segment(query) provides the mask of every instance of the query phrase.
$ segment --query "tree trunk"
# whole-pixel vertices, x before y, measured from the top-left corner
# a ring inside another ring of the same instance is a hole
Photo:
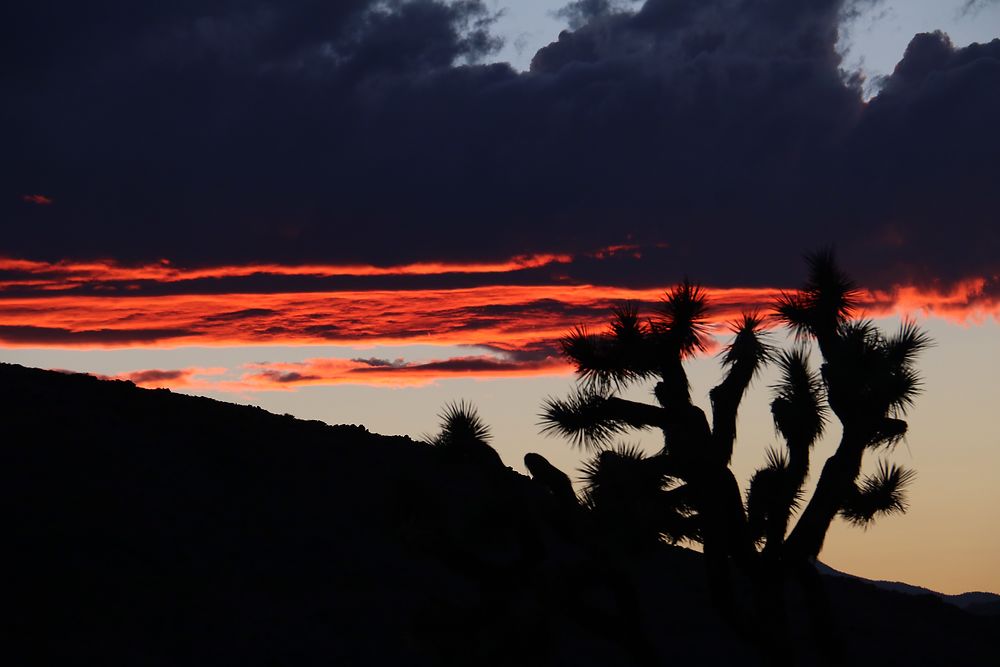
[[[844,499],[860,473],[861,463],[864,450],[864,440],[845,431],[837,451],[825,464],[815,491],[799,520],[786,541],[785,558],[792,560],[802,560],[817,557],[822,548],[825,536],[833,519],[841,508]]]

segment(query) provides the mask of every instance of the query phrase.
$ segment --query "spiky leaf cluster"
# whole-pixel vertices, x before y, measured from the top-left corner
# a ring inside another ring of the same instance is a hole
[[[708,330],[706,318],[707,302],[704,290],[686,281],[667,293],[656,309],[654,316],[648,320],[641,319],[635,303],[627,302],[614,307],[607,332],[593,333],[585,327],[577,327],[560,342],[563,352],[574,363],[582,385],[591,391],[605,394],[623,389],[633,382],[647,380],[663,373],[665,360],[676,359],[707,349],[705,341]]]
[[[690,519],[691,512],[682,488],[669,488],[676,482],[665,475],[660,456],[646,457],[638,447],[630,445],[620,445],[599,452],[589,459],[581,470],[584,482],[583,503],[595,514],[601,524],[631,544],[649,544],[663,537],[672,542],[697,538],[696,523]]]
[[[884,336],[871,321],[857,321],[841,326],[837,335],[835,360],[825,365],[825,378],[833,408],[841,413],[842,418],[868,420],[873,429],[884,433],[876,442],[883,440],[899,429],[882,423],[884,417],[895,418],[904,415],[921,389],[921,381],[913,362],[916,355],[930,344],[929,338],[907,321],[895,335]]]
[[[863,478],[841,508],[841,515],[856,525],[867,527],[879,516],[905,512],[907,508],[906,489],[915,477],[914,471],[881,460],[877,472]]]
[[[498,470],[505,467],[499,455],[488,443],[491,437],[489,428],[479,415],[475,407],[463,401],[447,405],[440,416],[441,426],[439,433],[427,439],[448,461],[461,462]]]
[[[784,453],[770,447],[766,454],[767,464],[757,471],[751,479],[747,493],[747,511],[748,525],[752,539],[759,542],[766,537],[771,541],[771,546],[783,539],[789,518],[794,511],[798,509],[802,499],[801,484],[801,475],[790,467],[789,457]]]
[[[861,291],[857,287],[836,264],[832,251],[826,250],[806,257],[809,268],[809,278],[803,288],[794,293],[783,293],[776,304],[776,314],[779,320],[788,326],[800,337],[814,336],[821,339],[834,332],[853,317],[857,310]]]
[[[764,318],[757,313],[744,313],[739,320],[729,325],[729,330],[733,335],[733,339],[723,350],[720,356],[723,366],[729,368],[744,366],[750,369],[751,375],[755,377],[766,364],[771,361],[774,353],[773,347],[767,343],[763,332]]]
[[[630,428],[629,424],[615,417],[607,408],[607,395],[588,388],[580,388],[564,399],[549,397],[544,401],[541,425],[544,433],[553,433],[569,438],[574,445],[589,449],[594,449],[605,445],[621,434],[627,432]]]
[[[705,341],[708,334],[707,314],[708,310],[707,295],[702,288],[685,279],[681,284],[673,288],[667,293],[658,306],[657,311],[658,317],[652,321],[653,332],[657,340],[657,347],[686,356],[707,350]]]
[[[592,391],[603,393],[622,389],[634,382],[647,379],[655,373],[656,367],[655,351],[651,339],[651,325],[640,319],[635,304],[628,302],[616,306],[607,332],[598,334],[592,333],[584,327],[577,327],[561,341],[563,353],[574,362],[581,381],[585,387]]]
[[[808,351],[803,345],[789,350],[783,351],[776,355],[775,360],[780,372],[780,381],[773,387],[774,393],[771,409],[776,429],[791,446],[811,446],[823,433],[825,427],[827,410],[824,400],[825,394],[822,379],[819,374],[810,369],[808,358]]]
[[[482,419],[474,406],[463,401],[448,404],[439,416],[441,423],[440,433],[431,442],[436,446],[445,448],[467,446],[471,444],[480,443],[487,444],[491,437],[489,427]]]

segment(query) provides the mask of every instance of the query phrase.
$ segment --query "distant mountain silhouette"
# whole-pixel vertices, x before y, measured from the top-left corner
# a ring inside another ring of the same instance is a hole
[[[930,595],[971,613],[987,615],[1000,615],[1000,595],[989,592],[977,591],[958,594],[945,594],[923,587],[896,581],[874,580],[861,577],[840,571],[819,562],[817,566],[824,575],[852,579],[870,584],[882,589],[913,595]]]
[[[7,664],[46,665],[550,665],[759,664],[755,651],[730,632],[711,608],[700,554],[663,544],[630,561],[594,546],[583,528],[563,524],[556,497],[541,485],[509,469],[442,455],[442,448],[404,438],[375,435],[360,426],[330,426],[203,398],[137,388],[130,383],[0,364],[0,500],[7,513],[3,528],[5,568],[3,644]],[[933,596],[915,596],[884,590],[858,579],[829,577],[827,581],[851,665],[995,665],[1000,618],[970,614]],[[808,645],[809,632],[792,621],[802,664],[821,664]]]

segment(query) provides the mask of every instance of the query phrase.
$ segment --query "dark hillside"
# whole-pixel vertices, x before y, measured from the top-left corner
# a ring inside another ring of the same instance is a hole
[[[5,664],[199,665],[523,665],[756,664],[753,651],[733,636],[707,606],[700,555],[665,546],[637,561],[621,561],[578,529],[555,520],[550,497],[521,474],[443,460],[433,448],[406,438],[378,436],[359,426],[330,426],[202,398],[140,389],[131,384],[0,364],[0,440],[6,565],[4,649],[21,655]],[[933,598],[882,591],[859,581],[828,579],[852,665],[996,665],[997,618],[973,616]],[[812,663],[816,656],[802,646],[802,661]]]

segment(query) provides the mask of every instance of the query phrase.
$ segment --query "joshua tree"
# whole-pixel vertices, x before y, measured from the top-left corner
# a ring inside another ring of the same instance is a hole
[[[765,610],[780,613],[781,575],[793,572],[807,584],[817,582],[813,565],[835,515],[865,526],[879,515],[905,511],[904,489],[913,473],[882,461],[876,475],[860,477],[864,452],[891,449],[907,432],[902,417],[920,388],[913,361],[930,341],[913,323],[904,323],[895,335],[884,335],[869,321],[855,321],[859,290],[837,267],[830,252],[809,257],[810,278],[801,290],[780,297],[774,317],[796,333],[799,345],[790,351],[777,351],[767,343],[763,316],[748,313],[730,327],[734,338],[720,355],[725,377],[710,392],[712,421],[692,402],[683,361],[706,347],[706,293],[687,281],[669,291],[654,315],[644,320],[631,304],[615,308],[609,331],[594,334],[580,326],[563,340],[563,352],[576,364],[580,384],[568,399],[548,399],[542,417],[546,430],[564,435],[597,454],[584,471],[588,482],[583,504],[627,527],[636,544],[662,537],[702,543],[714,597],[725,614],[735,617],[729,578],[731,563],[757,584]],[[775,426],[785,441],[787,452],[768,451],[766,464],[751,479],[745,504],[730,466],[740,402],[755,376],[769,361],[777,364],[781,374],[771,405]],[[830,412],[843,425],[836,453],[825,463],[815,490],[789,533],[789,522],[801,504],[811,448],[826,428]],[[610,448],[611,440],[633,428],[659,428],[664,434],[664,448],[648,458],[632,448]],[[633,402],[617,396],[621,389],[642,381],[653,381],[656,405]],[[810,368],[807,344],[815,340],[824,360],[818,372]]]

